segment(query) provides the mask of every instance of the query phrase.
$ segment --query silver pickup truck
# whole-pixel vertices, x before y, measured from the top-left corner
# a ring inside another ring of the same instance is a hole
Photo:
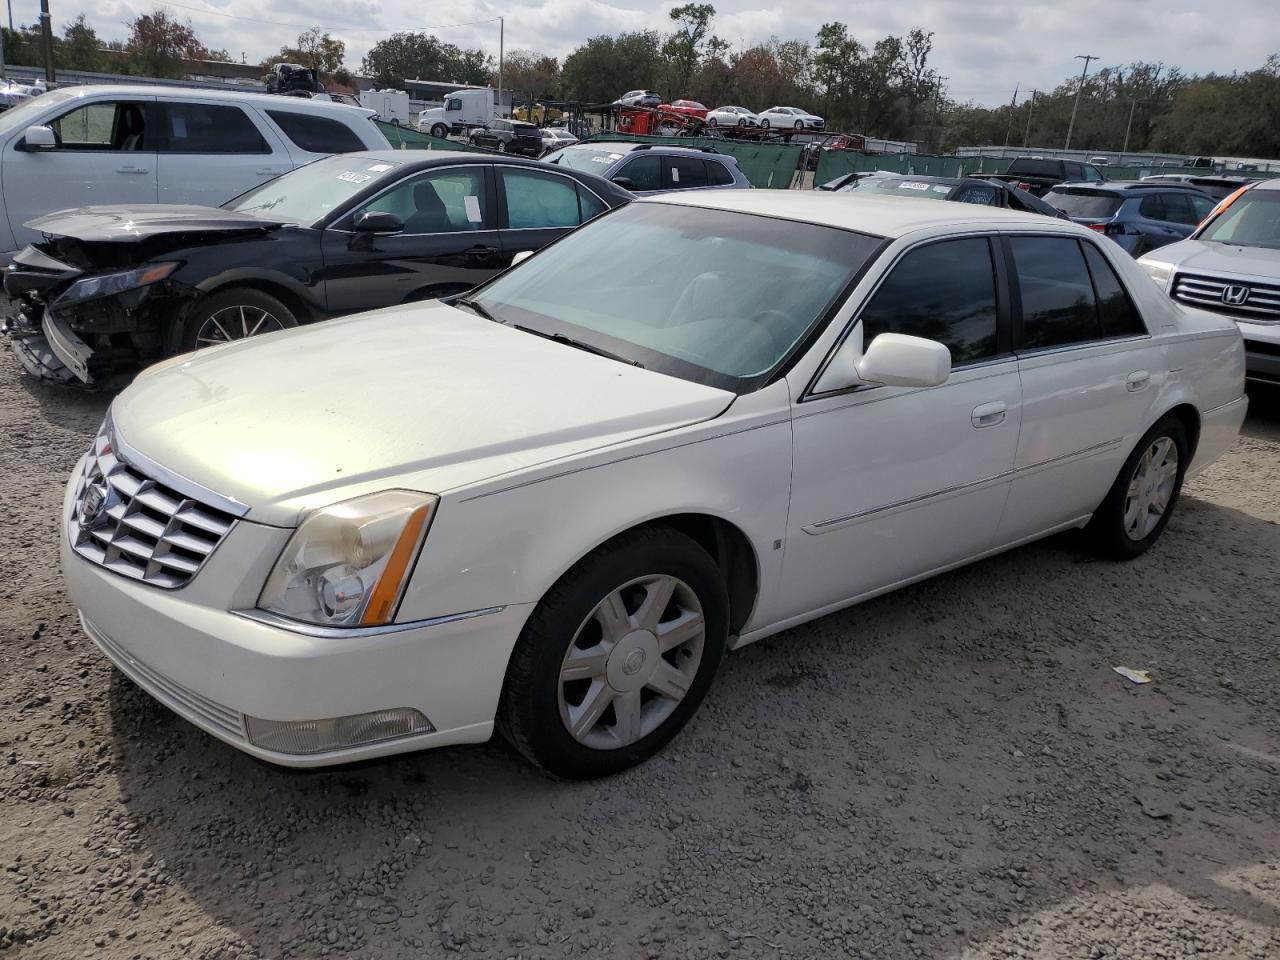
[[[1280,178],[1251,183],[1222,202],[1188,239],[1161,248],[1140,258],[1138,262],[1173,299],[1197,308],[1225,314],[1238,322],[1246,347],[1247,377],[1280,384]]]

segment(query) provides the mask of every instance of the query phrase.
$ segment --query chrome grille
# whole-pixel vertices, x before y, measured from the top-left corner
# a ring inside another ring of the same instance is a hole
[[[1271,285],[1233,279],[1191,274],[1177,274],[1172,291],[1174,298],[1184,303],[1204,309],[1231,314],[1243,320],[1257,320],[1261,321],[1280,320],[1280,286]],[[1233,304],[1224,300],[1224,295],[1229,289],[1237,293],[1242,288],[1247,291],[1243,302]]]
[[[147,476],[116,451],[108,422],[104,424],[94,441],[77,485],[68,526],[70,541],[77,553],[121,575],[168,589],[182,587],[194,576],[234,524],[236,516],[207,505]]]

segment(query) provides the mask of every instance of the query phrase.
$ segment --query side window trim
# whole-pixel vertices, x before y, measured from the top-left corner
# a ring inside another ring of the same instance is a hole
[[[462,163],[430,168],[403,177],[372,195],[354,198],[343,210],[336,212],[331,220],[321,229],[342,234],[354,234],[350,223],[356,212],[411,181],[449,170],[474,168],[479,170],[485,193],[485,200],[496,196],[491,164],[475,163]],[[471,235],[497,230],[497,219],[493,212],[496,203],[491,200],[487,205],[487,210],[482,206],[483,219],[480,229],[473,231],[439,231],[432,233],[399,233],[394,236],[401,237]]]
[[[864,310],[874,299],[886,280],[909,254],[931,245],[962,239],[986,239],[992,260],[997,308],[997,356],[953,366],[953,370],[965,372],[1016,360],[1016,354],[1011,350],[1006,351],[1005,344],[1013,342],[1012,319],[1018,314],[1013,309],[1012,298],[1017,296],[1016,284],[1011,284],[1011,264],[1006,268],[1000,253],[1004,237],[986,230],[921,240],[900,251],[883,271],[852,314],[809,380],[796,403],[800,403],[881,388],[878,384],[860,384],[836,390],[815,392],[814,388],[861,322]],[[861,275],[854,278],[845,299],[835,308],[837,312],[847,304],[848,298],[861,280]],[[874,257],[863,270],[868,269],[876,262]]]

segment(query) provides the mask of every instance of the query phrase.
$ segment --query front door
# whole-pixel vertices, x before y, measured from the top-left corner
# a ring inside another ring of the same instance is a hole
[[[24,150],[21,140],[10,148],[3,164],[3,191],[17,247],[39,240],[39,234],[23,226],[26,221],[59,210],[89,205],[155,203],[157,199],[156,132],[147,128],[147,110],[154,97],[134,97],[79,101],[49,121],[59,145],[49,150]]]
[[[504,265],[494,206],[491,166],[487,164],[467,164],[429,170],[403,179],[325,231],[323,244],[325,296],[329,312],[335,315],[441,296],[466,290],[496,274]],[[391,236],[355,233],[350,227],[360,214],[372,211],[394,213],[405,224],[402,231]]]
[[[1023,415],[1012,489],[1001,532],[1002,542],[1015,541],[1088,516],[1102,501],[1138,437],[1147,428],[1166,373],[1163,350],[1153,344],[1116,271],[1094,242],[1059,236],[1012,236],[1008,239],[1016,298],[1015,345],[1023,387]]]
[[[992,240],[979,236],[924,244],[905,252],[863,309],[851,334],[865,346],[882,332],[904,333],[941,341],[952,351],[953,371],[946,384],[926,389],[877,386],[803,398],[793,406],[794,474],[781,593],[790,606],[787,615],[833,606],[980,554],[992,546],[1008,492],[1021,415],[1021,394],[1016,362],[1009,352],[1008,314],[994,267]]]

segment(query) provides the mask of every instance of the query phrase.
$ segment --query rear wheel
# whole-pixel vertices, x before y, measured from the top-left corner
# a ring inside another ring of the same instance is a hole
[[[709,126],[714,127],[718,125],[718,122],[715,117],[709,117],[707,122]]]
[[[770,120],[766,118],[761,120],[761,124],[762,128],[766,128],[766,129],[770,127]]]
[[[1161,420],[1140,440],[1122,468],[1113,486],[1090,522],[1087,532],[1100,552],[1116,559],[1131,559],[1147,551],[1164,530],[1177,503],[1189,458],[1189,446],[1184,425],[1177,417],[1169,416]]]
[[[803,130],[803,121],[797,120],[794,124],[794,130]]]
[[[674,530],[655,528],[625,534],[579,561],[548,591],[531,616],[513,652],[498,713],[499,729],[527,759],[556,776],[582,780],[615,773],[646,760],[670,741],[689,719],[707,692],[723,654],[727,633],[727,594],[715,562],[695,541]]]
[[[183,348],[188,351],[244,339],[297,326],[298,322],[291,310],[275,297],[253,288],[232,288],[217,292],[200,303],[184,325]]]

